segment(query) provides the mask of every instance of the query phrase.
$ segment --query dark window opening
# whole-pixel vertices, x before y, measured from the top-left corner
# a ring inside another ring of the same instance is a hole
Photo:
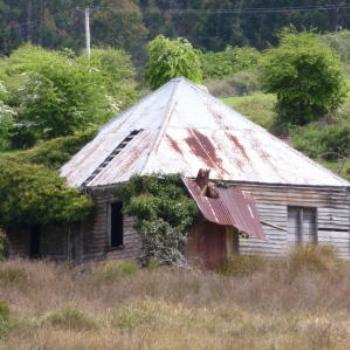
[[[294,207],[290,206],[292,207],[288,207],[288,241],[296,244],[309,243],[317,243],[317,208],[298,207]]]
[[[119,247],[123,246],[124,241],[123,222],[123,214],[122,212],[123,206],[122,202],[114,202],[116,203],[111,203],[110,208],[110,246],[113,247]]]
[[[41,226],[37,225],[35,225],[31,227],[30,238],[30,258],[34,259],[38,259],[41,258]]]

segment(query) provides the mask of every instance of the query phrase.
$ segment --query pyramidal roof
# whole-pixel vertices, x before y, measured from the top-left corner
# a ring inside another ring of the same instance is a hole
[[[349,186],[350,183],[322,167],[269,133],[199,87],[183,78],[175,78],[119,116],[115,117],[102,128],[94,139],[84,147],[67,163],[61,169],[61,175],[66,178],[70,186],[106,186],[128,180],[134,174],[145,175],[155,173],[180,173],[187,177],[195,177],[200,168],[211,168],[210,178],[216,180],[282,184],[338,186]]]

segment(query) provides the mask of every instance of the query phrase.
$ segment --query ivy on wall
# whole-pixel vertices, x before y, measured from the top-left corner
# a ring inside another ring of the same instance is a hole
[[[188,228],[193,224],[198,212],[197,206],[184,187],[180,175],[167,175],[165,176],[156,174],[151,176],[134,176],[127,182],[118,186],[116,193],[119,198],[124,202],[124,210],[125,214],[136,217],[136,227],[144,239],[145,245],[145,254],[146,264],[150,259],[155,260],[161,264],[175,265],[181,265],[185,264],[185,259],[184,250]]]

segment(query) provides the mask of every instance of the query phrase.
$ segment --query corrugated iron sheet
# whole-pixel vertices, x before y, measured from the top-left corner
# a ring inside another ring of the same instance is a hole
[[[265,240],[265,235],[260,222],[254,199],[248,192],[243,192],[237,189],[231,188],[215,188],[219,195],[218,198],[210,198],[201,194],[201,191],[195,180],[186,178],[182,179],[192,197],[206,220],[219,225],[228,226],[232,226],[240,232],[249,236],[253,236],[258,239]]]
[[[199,168],[211,168],[211,179],[229,181],[242,181],[281,184],[336,186],[350,186],[349,182],[337,176],[306,157],[235,111],[194,84],[181,78],[171,80],[171,81],[144,99],[121,115],[113,119],[103,128],[95,138],[62,167],[61,172],[71,186],[80,186],[132,130],[143,129],[144,131],[135,137],[87,186],[105,186],[128,180],[135,173],[142,175],[156,173],[180,173],[187,177],[194,178]]]

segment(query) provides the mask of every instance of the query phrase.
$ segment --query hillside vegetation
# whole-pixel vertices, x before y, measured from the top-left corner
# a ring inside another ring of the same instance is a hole
[[[71,269],[64,265],[56,265],[46,262],[11,261],[0,264],[0,348],[5,350],[38,349],[69,350],[88,349],[92,350],[103,349],[256,349],[347,349],[350,341],[350,302],[348,296],[350,285],[350,268],[337,259],[330,248],[325,247],[321,249],[307,248],[291,253],[288,258],[277,258],[239,257],[222,268],[220,273],[170,268],[155,268],[141,269],[133,262],[112,262]]]

